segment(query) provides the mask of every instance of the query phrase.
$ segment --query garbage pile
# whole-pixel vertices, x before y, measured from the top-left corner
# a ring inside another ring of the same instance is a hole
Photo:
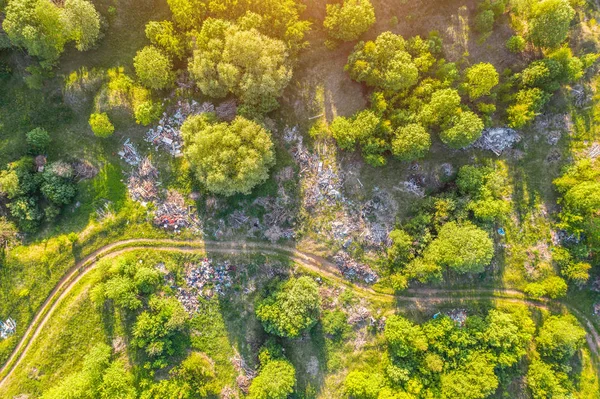
[[[455,309],[448,312],[447,313],[448,316],[456,323],[462,328],[465,324],[467,317],[467,311],[464,309]]]
[[[5,339],[15,334],[16,330],[16,321],[13,319],[9,317],[5,322],[0,321],[0,339]]]
[[[351,258],[346,252],[340,250],[333,258],[338,268],[342,273],[343,276],[349,280],[353,281],[358,280],[363,281],[368,284],[375,283],[379,277],[368,265],[360,263]]]
[[[235,268],[227,261],[218,264],[214,264],[212,260],[206,258],[201,261],[199,265],[193,264],[186,264],[185,267],[186,272],[184,278],[187,287],[179,287],[176,296],[185,309],[190,314],[195,314],[199,309],[199,302],[198,297],[209,298],[215,294],[220,295],[224,295],[226,290],[230,288],[233,284],[231,275]]]
[[[184,228],[189,228],[198,233],[201,232],[202,226],[192,207],[186,206],[184,197],[178,192],[174,190],[170,190],[167,194],[166,199],[157,203],[157,206],[154,217],[154,224],[161,227],[178,232]]]
[[[149,158],[147,156],[139,165],[137,169],[128,177],[127,185],[130,195],[133,200],[145,203],[151,201],[156,201],[159,196],[158,186],[161,184],[157,181],[158,177],[158,171],[152,164]]]
[[[157,126],[148,130],[146,134],[145,140],[155,146],[155,149],[162,148],[169,152],[173,156],[178,157],[182,156],[183,141],[180,130],[183,123],[188,116],[194,114],[199,114],[207,112],[214,112],[215,108],[212,104],[207,102],[200,104],[193,100],[191,103],[179,101],[176,112],[170,116],[164,113]]]
[[[476,148],[479,148],[485,150],[489,150],[493,152],[498,156],[506,149],[512,147],[513,145],[521,140],[521,136],[515,130],[508,128],[490,128],[484,130],[481,137],[472,145]]]
[[[127,163],[132,166],[137,166],[142,160],[135,146],[131,143],[128,137],[123,146],[122,150],[118,152],[119,157]]]
[[[341,189],[342,187],[342,179],[338,171],[333,169],[331,165],[325,165],[318,155],[310,152],[303,143],[303,139],[298,130],[298,126],[284,128],[284,140],[289,143],[296,143],[292,150],[292,155],[300,167],[300,176],[304,177],[306,189],[303,200],[306,208],[311,208],[324,201],[330,205],[342,199]]]

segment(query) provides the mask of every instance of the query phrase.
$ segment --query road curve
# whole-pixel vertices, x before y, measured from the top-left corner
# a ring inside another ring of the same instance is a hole
[[[0,387],[4,384],[25,356],[33,343],[59,304],[79,281],[103,259],[112,258],[127,252],[147,249],[155,251],[194,253],[204,252],[229,254],[260,253],[267,255],[282,255],[293,261],[301,267],[359,291],[363,295],[379,301],[392,302],[408,302],[427,305],[453,300],[475,301],[485,299],[489,299],[521,303],[547,310],[551,304],[565,307],[582,321],[587,331],[587,343],[597,360],[600,352],[600,335],[591,321],[579,311],[559,301],[526,299],[525,294],[517,290],[491,289],[452,290],[448,289],[409,289],[399,296],[377,291],[366,285],[350,283],[342,277],[335,264],[319,256],[302,252],[292,247],[274,244],[253,242],[195,241],[165,239],[145,239],[141,238],[118,241],[98,249],[75,264],[57,284],[38,311],[9,358],[0,370]]]

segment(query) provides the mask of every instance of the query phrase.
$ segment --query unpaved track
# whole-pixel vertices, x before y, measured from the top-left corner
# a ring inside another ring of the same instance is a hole
[[[343,278],[333,263],[319,256],[302,252],[291,247],[273,244],[252,242],[188,241],[168,239],[130,239],[112,243],[95,251],[78,262],[57,284],[36,314],[23,336],[7,361],[0,369],[0,387],[4,384],[25,356],[33,343],[58,306],[76,284],[103,259],[109,259],[128,252],[143,250],[188,253],[203,253],[239,254],[258,253],[283,256],[306,269],[359,291],[362,295],[378,301],[391,302],[409,302],[420,307],[430,307],[436,304],[453,300],[468,301],[488,300],[520,303],[544,309],[554,306],[566,308],[582,321],[588,333],[587,342],[596,359],[600,352],[600,336],[592,322],[579,311],[559,301],[526,299],[523,293],[516,290],[494,289],[408,289],[401,295],[379,292],[368,286],[360,284],[352,284]]]

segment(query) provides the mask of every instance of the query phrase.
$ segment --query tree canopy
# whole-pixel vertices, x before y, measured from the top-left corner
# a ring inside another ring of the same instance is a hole
[[[154,89],[162,89],[170,87],[174,83],[175,77],[172,68],[173,68],[171,60],[161,50],[154,46],[146,46],[137,53],[134,59],[134,66],[137,75],[141,83],[145,86]]]
[[[324,21],[324,25],[330,37],[344,41],[352,41],[357,39],[375,23],[375,12],[370,0],[344,0],[343,4],[326,4],[327,15]]]
[[[273,293],[259,303],[256,309],[257,318],[262,322],[266,331],[273,334],[284,337],[297,337],[304,331],[314,326],[318,320],[320,313],[320,298],[318,292],[318,286],[313,280],[308,277],[301,277],[297,279],[293,278],[285,282]]]
[[[209,191],[226,196],[230,196],[237,193],[249,194],[253,188],[267,180],[269,169],[273,166],[275,159],[272,142],[269,133],[259,124],[239,116],[229,124],[224,122],[220,123],[215,122],[214,116],[198,115],[187,118],[181,129],[186,145],[184,152],[197,178]]]
[[[293,393],[296,382],[295,370],[292,364],[286,360],[272,360],[261,368],[257,377],[252,382],[249,388],[249,399],[286,399]]]
[[[494,249],[493,242],[485,231],[468,222],[460,224],[455,222],[449,222],[441,227],[437,237],[432,242],[426,250],[424,256],[426,260],[431,261],[440,265],[449,267],[450,269],[459,273],[479,273],[483,271],[485,267],[489,265],[494,253]]]
[[[535,3],[534,1],[529,22],[529,38],[536,46],[550,48],[554,48],[560,45],[567,37],[569,30],[570,24],[576,13],[568,0],[543,0]]]
[[[191,61],[188,66],[191,76],[204,95],[220,99],[231,93],[237,96],[249,111],[266,113],[278,107],[277,100],[291,79],[292,71],[287,47],[283,41],[266,36],[254,28],[248,28],[224,20],[208,19],[202,24],[202,28],[196,38],[196,44]]]

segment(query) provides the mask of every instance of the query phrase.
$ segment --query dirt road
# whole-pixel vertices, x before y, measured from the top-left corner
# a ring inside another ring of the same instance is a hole
[[[486,299],[518,303],[545,309],[554,306],[566,308],[579,318],[588,332],[587,342],[597,361],[599,355],[600,337],[592,322],[579,311],[559,301],[527,299],[522,292],[515,290],[493,289],[456,290],[448,289],[410,289],[399,295],[379,292],[368,286],[359,284],[353,284],[344,279],[333,263],[321,257],[299,251],[292,247],[265,243],[247,242],[186,241],[163,239],[131,239],[112,243],[95,251],[80,261],[60,280],[38,311],[23,336],[7,361],[0,370],[0,386],[2,386],[22,360],[58,305],[78,282],[103,259],[112,258],[124,253],[146,249],[156,251],[197,253],[201,252],[231,254],[258,253],[285,256],[303,268],[344,285],[351,287],[365,296],[375,300],[389,302],[408,302],[422,306],[429,306],[452,300],[475,301]]]

